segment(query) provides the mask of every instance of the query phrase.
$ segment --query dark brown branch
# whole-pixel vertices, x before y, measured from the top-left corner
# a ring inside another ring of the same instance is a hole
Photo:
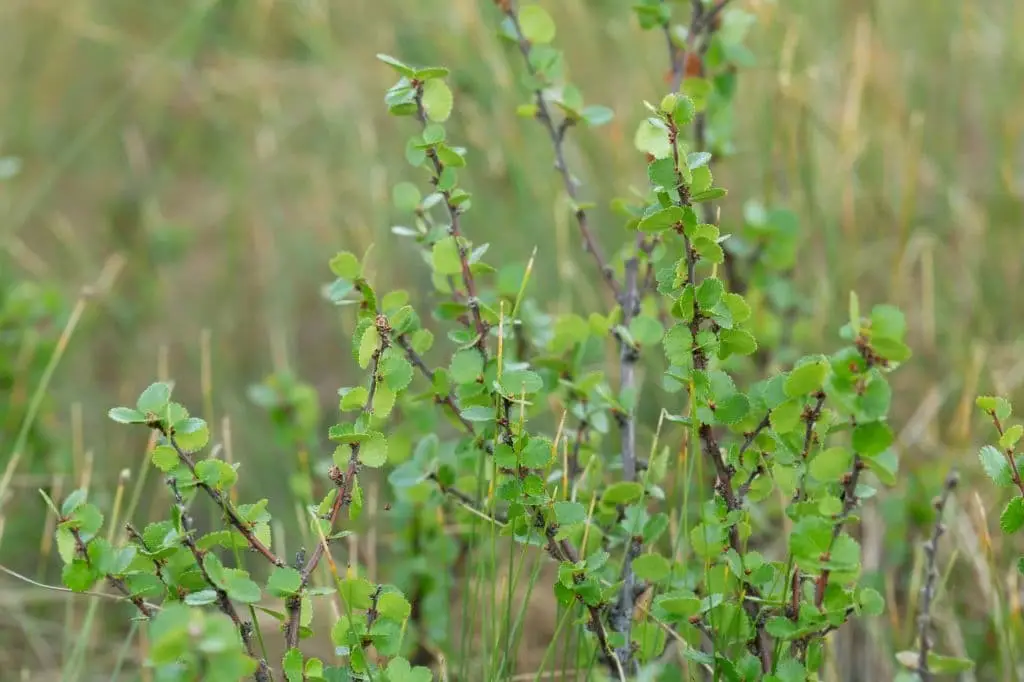
[[[617,301],[621,299],[621,289],[614,273],[589,225],[589,217],[584,209],[580,208],[576,183],[565,159],[564,142],[566,132],[573,123],[568,118],[556,125],[542,91],[538,89],[533,92],[537,108],[536,118],[546,129],[553,145],[555,158],[555,164],[561,176],[565,190],[574,205],[574,213],[585,248],[593,257],[605,282]],[[513,1],[498,3],[512,25],[518,47],[523,57],[528,72],[532,78],[536,79],[538,75],[530,60],[531,44],[524,36]]]
[[[152,618],[155,614],[152,606],[144,601],[141,597],[134,595],[123,580],[111,574],[104,574],[105,580],[115,589],[131,602],[142,615],[148,618]],[[79,530],[76,528],[70,530],[75,541],[77,552],[91,569],[92,567],[91,559],[88,554],[87,546],[83,539]]]
[[[486,343],[489,329],[481,314],[476,285],[469,263],[467,249],[464,243],[460,227],[461,210],[452,201],[451,191],[441,190],[450,219],[449,234],[455,238],[460,264],[462,281],[468,296],[468,304],[471,310],[477,334],[476,346],[482,355],[486,356]],[[425,128],[428,120],[423,103],[423,82],[415,82],[415,101],[417,109],[417,117]],[[439,182],[445,167],[435,149],[431,147],[427,152],[427,156],[431,160],[435,173],[433,181],[436,186]]]
[[[830,561],[832,550],[841,533],[844,526],[856,507],[859,501],[856,494],[856,490],[861,472],[866,466],[859,455],[855,453],[851,471],[844,475],[843,488],[841,495],[841,500],[843,504],[842,510],[835,520],[833,527],[828,550],[823,557],[824,561]],[[825,568],[816,582],[815,605],[820,608],[823,602],[831,573],[831,569]]]
[[[196,473],[196,465],[192,457],[179,446],[173,432],[166,427],[160,422],[152,422],[150,426],[157,429],[165,438],[178,455],[179,459],[188,469],[195,479],[196,485],[205,492],[224,513],[230,524],[243,535],[251,549],[261,553],[272,565],[280,567],[285,565],[283,560],[257,538],[251,529],[250,524],[241,518],[230,501],[218,491],[202,481]]]
[[[350,456],[344,473],[336,466],[332,466],[329,475],[337,491],[327,518],[329,529],[333,529],[340,512],[350,504],[358,471],[361,443],[357,442],[350,445]],[[316,543],[300,572],[301,579],[299,591],[289,599],[286,606],[287,616],[285,624],[286,646],[292,648],[298,646],[301,596],[302,591],[308,586],[310,580],[326,550],[326,541]],[[391,328],[386,316],[378,314],[374,322],[380,336],[380,344],[374,352],[369,363],[370,379],[370,387],[362,411],[363,416],[371,412],[373,401],[380,379],[378,371],[380,358],[389,344]]]
[[[395,340],[398,345],[404,350],[407,357],[413,365],[417,367],[428,381],[433,382],[434,378],[434,371],[429,368],[423,359],[412,347],[407,337],[403,334],[398,336]],[[476,431],[472,423],[463,417],[454,399],[453,395],[450,393],[444,396],[439,396],[435,399],[450,409],[450,410],[470,436],[476,436]]]
[[[923,545],[926,556],[926,574],[924,584],[921,589],[920,610],[918,618],[919,645],[920,649],[917,671],[923,682],[931,682],[932,674],[929,668],[928,657],[932,645],[931,634],[932,618],[931,609],[935,595],[935,588],[939,573],[936,566],[939,540],[946,530],[943,517],[948,500],[959,483],[958,473],[954,470],[947,475],[941,495],[933,501],[936,517],[930,539]]]
[[[242,619],[226,591],[213,579],[204,563],[205,551],[199,549],[194,538],[195,529],[186,506],[178,488],[176,479],[172,478],[166,479],[179,510],[183,534],[182,541],[192,554],[204,581],[216,592],[218,609],[230,618],[238,630],[247,654],[257,662],[257,669],[253,678],[259,682],[271,682],[273,675],[265,659],[258,654],[253,637],[252,623]]]

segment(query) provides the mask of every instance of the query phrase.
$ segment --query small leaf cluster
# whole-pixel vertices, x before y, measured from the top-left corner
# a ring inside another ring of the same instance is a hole
[[[1012,412],[1012,404],[1008,399],[996,396],[982,396],[977,398],[976,404],[992,422],[998,436],[997,444],[983,446],[979,453],[980,464],[985,473],[997,487],[1012,489],[1013,495],[1000,513],[999,524],[1004,535],[1012,536],[1024,529],[1024,480],[1021,475],[1024,470],[1024,454],[1019,451],[1018,444],[1024,432],[1024,426],[1010,423]],[[1024,576],[1024,556],[1017,561],[1018,571]]]

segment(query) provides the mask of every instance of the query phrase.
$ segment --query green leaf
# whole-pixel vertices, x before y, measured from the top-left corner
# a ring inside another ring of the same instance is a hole
[[[495,420],[495,413],[494,408],[482,406],[472,406],[462,410],[461,415],[467,420],[473,422],[486,422]]]
[[[103,522],[103,516],[98,507],[90,503],[86,503],[79,506],[70,517],[68,522],[70,526],[79,530],[86,540],[97,533],[101,527]]]
[[[613,120],[614,116],[614,112],[609,107],[598,105],[588,105],[582,111],[582,117],[589,127],[598,127],[606,124]]]
[[[720,356],[724,359],[732,355],[750,355],[757,351],[757,343],[753,336],[747,331],[742,329],[722,329],[720,335]]]
[[[742,323],[751,317],[751,310],[750,306],[744,298],[739,294],[730,292],[723,295],[723,300],[730,312],[735,323]]]
[[[145,423],[146,417],[143,413],[135,409],[126,407],[115,407],[108,411],[108,417],[114,421],[122,424]]]
[[[422,104],[428,118],[435,122],[443,122],[449,118],[453,107],[453,94],[445,81],[440,79],[426,81],[423,86]]]
[[[358,365],[363,369],[367,368],[378,350],[381,341],[380,334],[376,327],[372,325],[366,328],[361,339],[358,351]]]
[[[824,356],[815,356],[807,362],[801,364],[793,369],[789,374],[784,385],[784,390],[787,397],[794,398],[806,395],[819,390],[824,384],[830,365]]]
[[[74,491],[66,497],[60,509],[61,516],[65,517],[69,516],[86,502],[87,492],[83,487]]]
[[[739,393],[734,393],[719,401],[714,412],[715,420],[720,423],[729,425],[738,423],[748,415],[750,410],[750,402],[746,395]]]
[[[1004,433],[1000,438],[998,442],[999,446],[1004,450],[1013,448],[1024,434],[1024,426],[1019,424],[1015,424],[1006,429]]]
[[[872,588],[863,588],[858,595],[858,601],[862,610],[866,615],[873,616],[881,615],[884,611],[885,603],[884,597],[876,590]]]
[[[693,245],[694,249],[703,260],[713,264],[720,264],[724,262],[724,250],[717,242],[705,237],[699,237],[694,240]]]
[[[523,6],[519,13],[519,22],[523,35],[527,41],[537,44],[545,44],[553,41],[556,34],[556,26],[554,20],[542,6],[534,4]]]
[[[179,457],[177,452],[170,445],[158,445],[151,453],[151,461],[161,472],[168,473],[177,467],[179,463]]]
[[[373,604],[371,599],[375,588],[369,581],[361,578],[347,578],[340,581],[338,586],[341,599],[350,609],[368,609]]]
[[[248,575],[245,571],[238,569],[224,569],[224,588],[228,595],[231,599],[239,602],[252,604],[260,601],[262,596],[260,588]]]
[[[537,373],[527,370],[515,370],[504,373],[499,382],[502,389],[508,397],[519,397],[524,393],[528,395],[538,392],[543,388],[543,381]]]
[[[61,525],[56,530],[56,543],[58,548],[58,552],[64,564],[70,563],[74,558],[76,551],[76,541],[72,532],[68,527]]]
[[[301,651],[297,648],[291,648],[284,656],[282,660],[282,668],[287,682],[304,682],[303,669],[303,656]]]
[[[673,227],[682,222],[684,215],[683,209],[674,205],[655,212],[645,217],[639,222],[638,227],[639,231],[650,233],[663,231]]]
[[[725,197],[727,195],[727,191],[723,188],[717,187],[713,187],[695,194],[690,199],[695,203],[697,203],[714,200]]]
[[[407,77],[415,77],[416,71],[411,67],[397,59],[387,54],[380,53],[376,55],[377,59],[390,66],[400,74]]]
[[[697,304],[701,310],[707,311],[713,308],[721,301],[724,290],[724,285],[722,281],[715,277],[708,277],[701,282],[696,291],[695,298]]]
[[[619,481],[608,486],[602,496],[602,502],[609,505],[625,505],[630,504],[639,500],[643,497],[644,490],[642,484],[635,482],[623,481]]]
[[[381,593],[376,607],[378,612],[382,617],[401,623],[405,621],[411,613],[411,605],[404,595],[399,592],[393,591]]]
[[[989,445],[981,447],[979,454],[979,458],[983,469],[993,482],[1002,487],[1006,487],[1013,484],[1010,465],[1006,455],[994,447]]]
[[[339,404],[339,411],[350,411],[363,409],[369,396],[366,387],[360,386],[359,387],[338,389],[341,397]]]
[[[586,520],[586,509],[582,504],[577,502],[559,501],[554,504],[554,509],[556,521],[561,525],[569,525],[582,522]]]
[[[204,420],[197,418],[188,418],[173,425],[175,440],[178,447],[185,451],[190,453],[198,451],[208,443],[210,435],[208,426]]]
[[[435,272],[440,275],[454,275],[461,274],[462,270],[460,253],[457,241],[454,236],[448,236],[436,242],[432,249],[432,264]]]
[[[269,577],[267,587],[268,591],[272,594],[279,597],[285,597],[295,594],[300,590],[302,579],[299,571],[291,567],[276,567]]]
[[[374,432],[370,436],[360,447],[359,454],[359,462],[365,466],[372,468],[378,468],[384,465],[387,460],[387,441],[384,435],[380,433]]]
[[[1000,517],[1000,526],[1004,533],[1008,534],[1012,534],[1024,527],[1024,497],[1018,496],[1009,501]]]
[[[675,124],[680,127],[684,127],[690,124],[694,119],[696,115],[696,107],[694,101],[686,94],[680,93],[676,95],[675,104],[672,113],[672,117]]]
[[[90,590],[101,577],[83,558],[76,558],[70,563],[65,565],[62,572],[62,580],[65,586],[76,592],[84,592]]]
[[[995,396],[981,396],[976,399],[976,403],[978,407],[988,413],[993,413],[1000,421],[1004,421],[1010,417],[1012,413],[1012,406],[1010,402],[1004,398]]]
[[[158,382],[152,384],[141,393],[138,399],[136,407],[138,411],[144,414],[151,413],[157,415],[161,415],[170,400],[171,388],[169,384],[162,382]]]
[[[412,381],[414,373],[412,364],[394,348],[388,348],[382,358],[380,366],[380,371],[388,388],[396,392],[406,389]]]
[[[371,407],[373,414],[379,417],[387,417],[390,413],[395,404],[397,396],[395,392],[390,389],[386,383],[378,383]]]
[[[474,347],[457,351],[452,357],[449,369],[452,381],[458,384],[466,384],[476,382],[479,377],[483,374],[484,366],[484,361],[482,356]]]
[[[848,449],[841,447],[832,447],[820,453],[811,460],[809,467],[809,471],[814,478],[823,482],[838,482],[852,467],[852,454]]]
[[[871,457],[879,454],[888,448],[893,443],[894,435],[886,422],[876,421],[856,425],[853,431],[852,444],[855,451],[867,457]]]
[[[204,589],[199,591],[187,594],[185,598],[184,602],[190,606],[203,606],[215,603],[218,597],[216,590],[212,589]]]
[[[884,304],[875,306],[871,313],[871,326],[872,338],[884,337],[898,341],[902,341],[906,331],[906,322],[903,313],[895,306]]]
[[[634,340],[643,346],[648,346],[658,343],[661,339],[664,332],[664,329],[659,321],[652,317],[642,315],[631,319],[629,326],[629,331]]]
[[[331,271],[338,277],[351,281],[358,279],[361,275],[361,267],[358,258],[353,254],[347,251],[343,251],[336,254],[331,260],[329,264]]]
[[[662,555],[655,553],[649,553],[638,556],[633,563],[633,569],[635,574],[638,578],[652,582],[659,582],[670,574],[671,567],[669,561]]]
[[[399,182],[392,188],[392,200],[396,209],[404,213],[410,213],[414,211],[418,208],[422,198],[421,192],[417,186],[409,182]]]
[[[668,331],[663,340],[663,344],[667,359],[671,364],[679,366],[685,366],[691,362],[692,356],[693,338],[689,328],[686,324],[678,323]]]

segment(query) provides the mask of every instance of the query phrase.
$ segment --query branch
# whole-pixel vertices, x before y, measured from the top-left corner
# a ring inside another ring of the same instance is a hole
[[[918,620],[920,652],[917,671],[923,682],[931,682],[932,674],[928,666],[928,655],[932,645],[930,633],[932,622],[931,608],[935,595],[935,584],[939,575],[936,565],[939,539],[947,531],[942,518],[949,498],[959,482],[959,476],[955,470],[950,472],[945,481],[942,494],[932,502],[937,513],[931,537],[924,545],[927,561],[925,582],[921,589],[921,605]]]
[[[703,457],[713,465],[716,473],[715,491],[725,500],[728,511],[736,511],[742,508],[742,500],[734,490],[735,468],[725,460],[711,426],[705,423],[698,423],[698,435]],[[751,646],[753,652],[760,660],[764,672],[771,671],[772,653],[769,636],[759,616],[760,612],[757,602],[744,600],[743,605],[748,616],[755,625],[756,634]],[[673,120],[669,119],[669,143],[673,152],[673,164],[679,201],[678,206],[693,209],[689,188],[684,181],[678,144],[679,131]],[[704,316],[698,306],[694,306],[693,316],[689,324],[693,344],[691,350],[693,368],[698,371],[707,370],[708,360],[704,347],[697,342]],[[674,229],[682,237],[684,244],[688,283],[696,287],[696,269],[697,255],[681,224]],[[729,528],[729,545],[742,556],[743,550],[737,526],[733,524]],[[748,594],[760,600],[760,591],[750,584],[745,588]]]
[[[600,608],[592,605],[587,606],[589,628],[595,633],[603,662],[613,669],[619,682],[626,682],[627,677],[618,653],[613,650],[608,640],[607,632],[601,619]],[[547,540],[546,549],[550,556],[557,561],[575,564],[580,561],[579,556],[574,547],[565,539],[556,540],[557,528],[556,524],[546,524],[543,514],[539,508],[534,510],[536,524],[545,528],[545,535]]]
[[[395,342],[404,350],[407,357],[413,365],[417,367],[431,383],[434,379],[434,372],[428,367],[423,359],[412,347],[408,338],[404,334],[396,337]],[[459,421],[468,434],[475,437],[476,431],[472,423],[467,420],[461,413],[454,399],[453,395],[450,393],[444,396],[438,396],[434,399],[450,409],[452,413]]]
[[[564,145],[565,135],[569,127],[574,124],[568,117],[556,126],[549,107],[540,88],[533,92],[537,108],[536,119],[541,122],[550,137],[554,150],[555,164],[562,178],[564,188],[574,206],[574,213],[585,248],[593,257],[605,282],[617,301],[621,299],[621,289],[601,247],[590,228],[588,215],[584,209],[579,207],[577,187],[565,159]],[[536,79],[538,75],[530,60],[532,46],[523,33],[513,1],[503,1],[497,3],[511,23],[519,50],[523,56],[527,71],[532,78]]]
[[[455,238],[460,263],[462,280],[468,296],[468,304],[472,313],[476,331],[478,335],[475,344],[482,355],[486,356],[486,342],[489,328],[486,322],[482,319],[475,281],[469,264],[467,250],[464,244],[460,228],[460,209],[452,201],[452,194],[447,190],[441,190],[450,219],[449,234]],[[423,102],[423,83],[416,81],[414,85],[415,89],[415,101],[417,109],[417,118],[424,127],[427,125],[427,117]],[[435,173],[433,181],[437,186],[445,167],[435,149],[432,147],[427,150],[427,156],[431,160]]]
[[[633,560],[642,552],[642,539],[631,537],[624,559],[621,579],[623,584],[618,594],[617,602],[609,614],[609,621],[614,632],[619,633],[624,637],[624,642],[616,653],[619,661],[630,667],[632,655],[631,629],[634,607],[634,578],[632,566]],[[636,455],[636,418],[635,413],[637,399],[635,395],[632,404],[625,413],[617,413],[621,437],[621,457],[624,481],[636,481],[637,460]],[[625,263],[625,290],[622,302],[623,316],[623,325],[627,328],[639,309],[638,272],[638,260],[635,255]],[[620,338],[620,395],[636,391],[635,371],[639,356],[638,349]],[[641,237],[638,232],[637,239],[638,247]]]
[[[823,561],[830,561],[832,549],[842,531],[843,527],[859,501],[856,495],[856,489],[861,471],[866,467],[859,454],[854,454],[853,463],[850,471],[844,475],[841,497],[843,507],[834,524],[828,550],[823,557]],[[831,571],[826,567],[817,581],[815,599],[815,605],[820,608],[823,602]]]
[[[170,487],[180,514],[183,536],[182,541],[192,554],[204,580],[216,592],[218,609],[229,617],[238,630],[248,655],[257,661],[258,666],[253,678],[259,682],[271,682],[273,676],[265,659],[259,656],[253,640],[252,624],[241,619],[228,594],[211,576],[203,561],[206,552],[198,548],[193,537],[195,530],[183,499],[178,488],[176,479],[172,477],[167,479],[167,485]]]
[[[108,573],[103,576],[111,586],[112,586],[133,604],[144,617],[151,618],[154,614],[154,607],[146,602],[140,597],[133,595],[131,591],[123,580],[111,574]],[[79,529],[70,529],[76,545],[76,550],[90,568],[92,568],[92,563],[88,553],[86,544],[83,540]],[[16,576],[13,572],[5,570],[10,573]]]
[[[230,501],[218,491],[202,481],[196,473],[196,465],[193,459],[178,444],[173,432],[158,422],[152,422],[151,426],[158,429],[176,452],[180,460],[189,470],[195,479],[196,485],[200,488],[222,509],[231,525],[242,534],[251,548],[261,554],[271,563],[275,566],[280,567],[285,565],[284,561],[258,539],[251,529],[249,523],[242,519]]]
[[[336,487],[337,492],[327,517],[328,528],[332,529],[342,509],[351,504],[352,494],[358,473],[360,442],[350,444],[351,453],[344,473],[336,464],[329,469],[329,476]],[[301,593],[307,586],[326,550],[326,542],[317,542],[300,573],[301,578],[299,590],[286,603],[287,617],[285,623],[286,647],[291,648],[298,646],[301,603]],[[386,316],[378,314],[375,319],[375,324],[380,336],[380,344],[374,352],[369,363],[370,381],[367,397],[361,412],[361,417],[371,413],[373,401],[380,378],[378,372],[380,358],[389,345],[391,327]]]

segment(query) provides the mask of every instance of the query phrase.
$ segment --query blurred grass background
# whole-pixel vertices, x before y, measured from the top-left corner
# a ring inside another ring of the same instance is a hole
[[[46,394],[42,421],[49,438],[22,449],[3,512],[0,563],[35,575],[46,515],[35,489],[58,482],[66,492],[88,476],[100,503],[111,498],[121,468],[138,471],[143,443],[105,419],[108,406],[130,402],[155,377],[174,377],[177,394],[215,424],[230,416],[234,452],[246,465],[246,493],[273,496],[295,462],[269,439],[265,416],[247,398],[247,387],[273,372],[290,372],[314,384],[329,420],[338,388],[353,377],[345,317],[321,299],[329,255],[342,247],[359,253],[374,243],[379,282],[416,291],[429,289],[429,276],[414,252],[392,235],[391,185],[416,177],[404,161],[404,123],[389,118],[381,100],[393,74],[372,57],[377,52],[451,67],[457,109],[450,130],[472,152],[465,182],[476,197],[464,231],[508,259],[525,261],[539,244],[533,291],[552,307],[593,304],[595,272],[561,210],[548,139],[535,124],[517,118],[520,64],[495,40],[493,9],[485,0],[187,0],[159,3],[129,0],[6,0],[0,8],[0,157],[20,158],[21,173],[0,185],[0,286],[31,285],[63,295],[69,312],[83,287],[103,279],[100,293],[82,302],[82,314]],[[1024,369],[1019,292],[1024,281],[1024,84],[1024,3],[891,0],[736,0],[759,19],[750,34],[757,65],[741,73],[735,155],[715,169],[731,196],[723,204],[723,224],[739,220],[747,198],[796,210],[806,241],[793,277],[809,305],[794,334],[809,349],[832,346],[852,288],[869,304],[891,301],[906,310],[915,358],[897,374],[894,416],[901,430],[902,482],[874,508],[878,579],[894,598],[904,581],[893,574],[914,561],[914,524],[928,519],[927,502],[952,464],[976,472],[974,396],[979,389],[1019,395]],[[601,129],[574,132],[572,154],[605,244],[618,244],[622,232],[607,203],[645,179],[631,139],[644,100],[661,97],[668,65],[662,37],[640,31],[626,3],[607,0],[549,0],[572,78],[590,102],[612,106],[617,121]],[[1011,557],[1013,548],[989,548],[980,518],[999,514],[998,500],[983,486],[961,496],[963,528],[955,536],[964,560],[962,603],[980,595],[974,614],[1020,589],[988,551]],[[21,344],[8,392],[10,413],[1,422],[19,424],[45,361],[67,313]],[[963,646],[991,645],[988,615],[960,626]],[[10,457],[17,428],[0,429],[0,457]],[[908,634],[906,621],[892,623],[895,640]],[[15,595],[19,586],[2,579],[0,593]]]

